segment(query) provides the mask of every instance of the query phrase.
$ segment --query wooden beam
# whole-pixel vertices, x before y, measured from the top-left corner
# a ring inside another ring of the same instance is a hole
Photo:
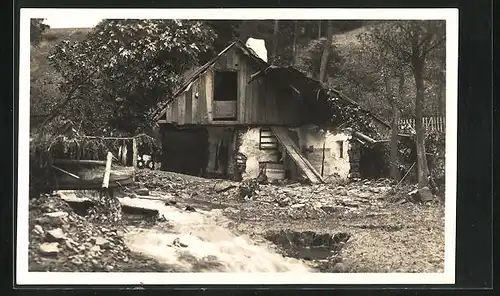
[[[65,170],[54,165],[52,165],[53,168],[59,171],[72,177],[76,179],[80,179],[80,177]]]
[[[106,165],[106,161],[96,160],[82,160],[64,159],[54,159],[53,162],[53,164],[58,165],[77,164],[83,164],[102,165]]]
[[[135,178],[137,167],[137,160],[138,156],[137,141],[135,137],[133,140],[133,168],[134,166],[133,175],[133,179],[135,182]]]
[[[113,157],[112,153],[108,151],[107,155],[106,166],[105,170],[104,175],[102,186],[104,188],[108,188],[109,186],[109,182],[111,169],[111,165]]]

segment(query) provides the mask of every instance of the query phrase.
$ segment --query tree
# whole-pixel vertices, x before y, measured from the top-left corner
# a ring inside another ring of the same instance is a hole
[[[210,27],[199,21],[177,20],[104,20],[89,33],[86,39],[74,42],[64,41],[55,47],[48,59],[65,80],[59,87],[64,96],[61,102],[51,110],[51,114],[45,121],[49,122],[60,114],[78,121],[83,122],[82,127],[94,133],[113,130],[131,134],[139,126],[148,124],[150,112],[175,89],[181,78],[181,74],[191,66],[199,61],[200,54],[210,51],[217,35]]]
[[[425,146],[425,131],[422,125],[422,118],[425,101],[425,89],[424,80],[427,70],[427,63],[430,55],[434,52],[443,47],[445,42],[445,21],[425,21],[405,21],[381,22],[374,25],[369,33],[378,44],[378,46],[390,52],[401,65],[408,65],[411,69],[415,83],[416,90],[415,105],[415,118],[418,176],[419,187],[423,187],[428,185],[429,172],[426,155]]]
[[[324,46],[323,52],[321,57],[321,61],[319,75],[318,79],[321,83],[325,81],[326,73],[327,66],[330,54],[330,50],[332,46],[333,32],[333,24],[331,20],[329,20],[327,26],[327,33],[326,31],[327,37],[326,42]]]
[[[38,46],[42,39],[44,31],[45,31],[50,28],[48,25],[43,23],[44,19],[38,18],[33,18],[31,19],[30,20],[30,42],[32,46]]]

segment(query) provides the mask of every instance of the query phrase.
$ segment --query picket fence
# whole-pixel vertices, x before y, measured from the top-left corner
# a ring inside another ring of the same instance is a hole
[[[422,120],[422,124],[425,130],[429,131],[433,130],[441,132],[445,132],[446,117],[442,116],[434,116],[432,117],[423,117]],[[409,125],[413,128],[415,128],[415,119],[413,118],[404,118],[399,120],[398,124],[400,127]]]

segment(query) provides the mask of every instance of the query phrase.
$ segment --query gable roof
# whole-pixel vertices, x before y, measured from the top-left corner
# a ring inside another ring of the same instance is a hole
[[[216,56],[189,75],[180,86],[173,94],[169,100],[168,100],[159,108],[153,113],[153,117],[155,121],[159,119],[163,114],[166,110],[166,106],[182,93],[186,91],[191,87],[192,83],[196,81],[199,77],[207,72],[210,68],[212,66],[228,51],[232,48],[235,47],[241,50],[243,54],[253,60],[263,68],[269,67],[269,64],[263,60],[251,49],[239,40],[236,40],[230,44],[220,52]]]

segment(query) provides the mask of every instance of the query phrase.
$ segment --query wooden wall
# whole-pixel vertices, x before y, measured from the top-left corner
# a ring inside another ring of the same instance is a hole
[[[300,125],[301,116],[299,101],[293,94],[290,89],[284,90],[276,89],[273,83],[261,76],[249,83],[250,76],[260,70],[256,63],[240,51],[237,47],[233,47],[220,57],[214,65],[204,74],[199,77],[192,85],[190,89],[179,96],[168,105],[165,115],[161,117],[162,122],[175,123],[182,125],[192,124],[205,125]],[[238,117],[237,121],[213,121],[212,115],[213,91],[213,76],[215,70],[233,70],[238,71],[238,96],[237,111]]]

